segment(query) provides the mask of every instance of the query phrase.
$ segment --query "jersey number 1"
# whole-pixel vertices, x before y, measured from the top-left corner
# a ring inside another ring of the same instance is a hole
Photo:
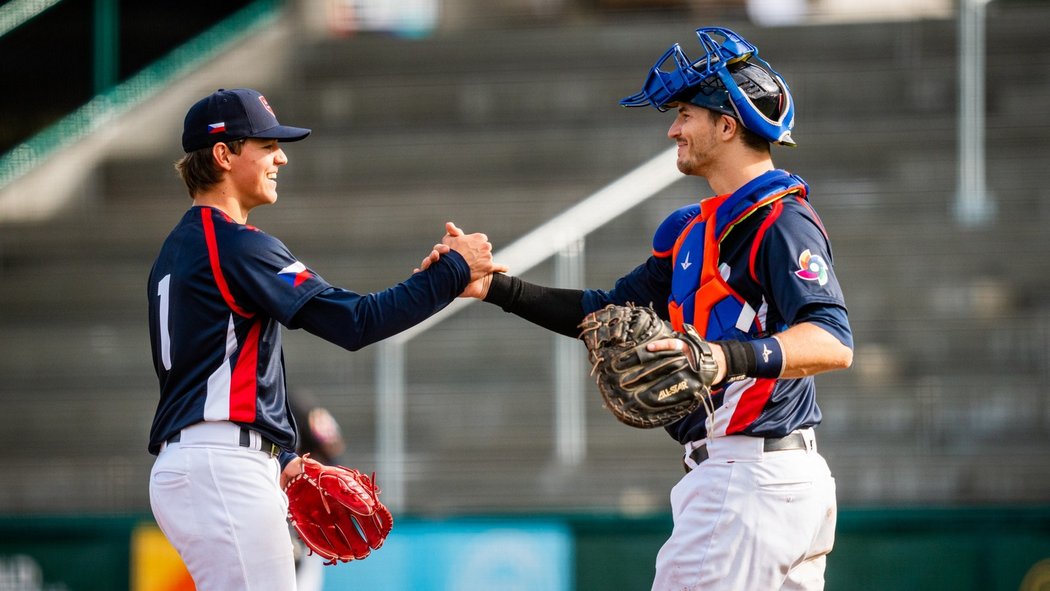
[[[169,309],[169,290],[171,274],[164,276],[158,283],[159,306],[158,312],[161,358],[165,370],[171,370],[171,345],[168,325]]]

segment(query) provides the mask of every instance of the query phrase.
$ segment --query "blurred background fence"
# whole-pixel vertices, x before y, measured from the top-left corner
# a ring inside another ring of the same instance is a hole
[[[789,81],[798,104],[797,149],[774,149],[776,163],[807,178],[832,240],[858,346],[852,370],[818,377],[821,448],[837,477],[843,525],[828,571],[829,589],[1015,589],[1044,580],[1050,550],[1050,260],[1050,192],[1040,170],[1050,159],[1050,50],[1045,41],[1050,4],[1038,1],[860,3],[847,1],[513,0],[494,5],[484,0],[160,2],[10,0],[0,5],[0,57],[4,72],[0,119],[0,441],[6,451],[0,483],[0,589],[87,589],[84,572],[108,567],[137,591],[161,587],[134,573],[169,568],[131,566],[153,547],[146,484],[152,458],[144,449],[157,395],[146,331],[145,278],[160,242],[190,202],[170,163],[178,157],[182,117],[190,104],[220,86],[262,89],[283,120],[315,129],[310,141],[289,146],[279,205],[252,213],[252,224],[274,234],[331,283],[366,293],[405,279],[450,219],[504,247],[666,150],[668,117],[651,110],[624,111],[616,100],[635,91],[653,60],[675,40],[689,51],[694,27],[719,23],[743,33]],[[573,345],[485,303],[471,306],[405,344],[398,454],[384,458],[381,346],[351,354],[296,330],[285,333],[289,385],[319,398],[340,422],[349,444],[343,461],[365,471],[396,461],[405,550],[430,534],[479,536],[494,529],[523,536],[506,545],[561,539],[551,563],[551,589],[647,589],[656,551],[669,530],[667,492],[680,476],[679,448],[662,433],[625,429],[607,414],[584,376],[567,375],[585,398],[569,432],[580,436],[569,454],[555,418],[566,374],[557,368]],[[605,287],[646,257],[651,232],[667,212],[710,192],[701,179],[681,178],[592,233],[572,252],[577,278],[552,258],[522,273],[528,280]],[[361,578],[400,555],[393,547],[362,563],[329,570]],[[976,216],[959,216],[959,196],[971,181],[986,201]],[[57,549],[76,553],[84,568],[48,561]],[[978,85],[970,77],[975,43],[980,43]],[[380,581],[379,588],[414,588],[411,582]],[[976,181],[966,175],[974,161],[985,173]],[[116,558],[94,561],[108,547]]]

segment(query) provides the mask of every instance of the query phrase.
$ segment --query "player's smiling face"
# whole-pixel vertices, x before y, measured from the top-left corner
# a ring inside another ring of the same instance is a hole
[[[667,133],[668,137],[678,145],[677,167],[684,174],[702,176],[711,162],[718,143],[716,137],[717,121],[707,109],[688,103],[679,102],[671,105],[676,111],[677,115]]]
[[[250,209],[255,206],[274,203],[277,199],[277,169],[287,163],[288,159],[276,140],[270,139],[250,139],[245,142],[240,154],[230,156],[235,163],[230,172],[230,176],[242,205]]]

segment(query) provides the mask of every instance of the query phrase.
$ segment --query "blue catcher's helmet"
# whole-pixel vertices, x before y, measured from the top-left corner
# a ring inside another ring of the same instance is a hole
[[[621,106],[632,107],[651,105],[661,111],[666,111],[670,102],[687,102],[736,117],[744,127],[773,143],[789,146],[796,145],[790,135],[794,122],[794,104],[787,84],[769,64],[759,57],[756,47],[729,29],[711,27],[697,29],[696,34],[705,53],[703,57],[695,61],[688,58],[677,43],[665,52],[652,67],[641,91],[620,101]]]

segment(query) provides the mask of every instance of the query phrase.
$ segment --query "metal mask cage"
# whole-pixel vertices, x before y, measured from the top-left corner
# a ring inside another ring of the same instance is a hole
[[[790,135],[794,120],[794,109],[790,91],[780,75],[758,56],[758,48],[729,29],[717,27],[697,28],[696,34],[705,55],[694,62],[684,52],[679,44],[675,43],[657,60],[647,76],[641,91],[620,101],[621,106],[632,107],[651,105],[662,112],[668,110],[667,104],[673,102],[695,90],[708,78],[717,77],[724,86],[737,117],[745,127],[772,142],[788,145],[795,145]],[[762,113],[735,81],[728,69],[728,65],[741,61],[755,63],[767,71],[782,91],[783,103],[778,119],[774,120]]]

